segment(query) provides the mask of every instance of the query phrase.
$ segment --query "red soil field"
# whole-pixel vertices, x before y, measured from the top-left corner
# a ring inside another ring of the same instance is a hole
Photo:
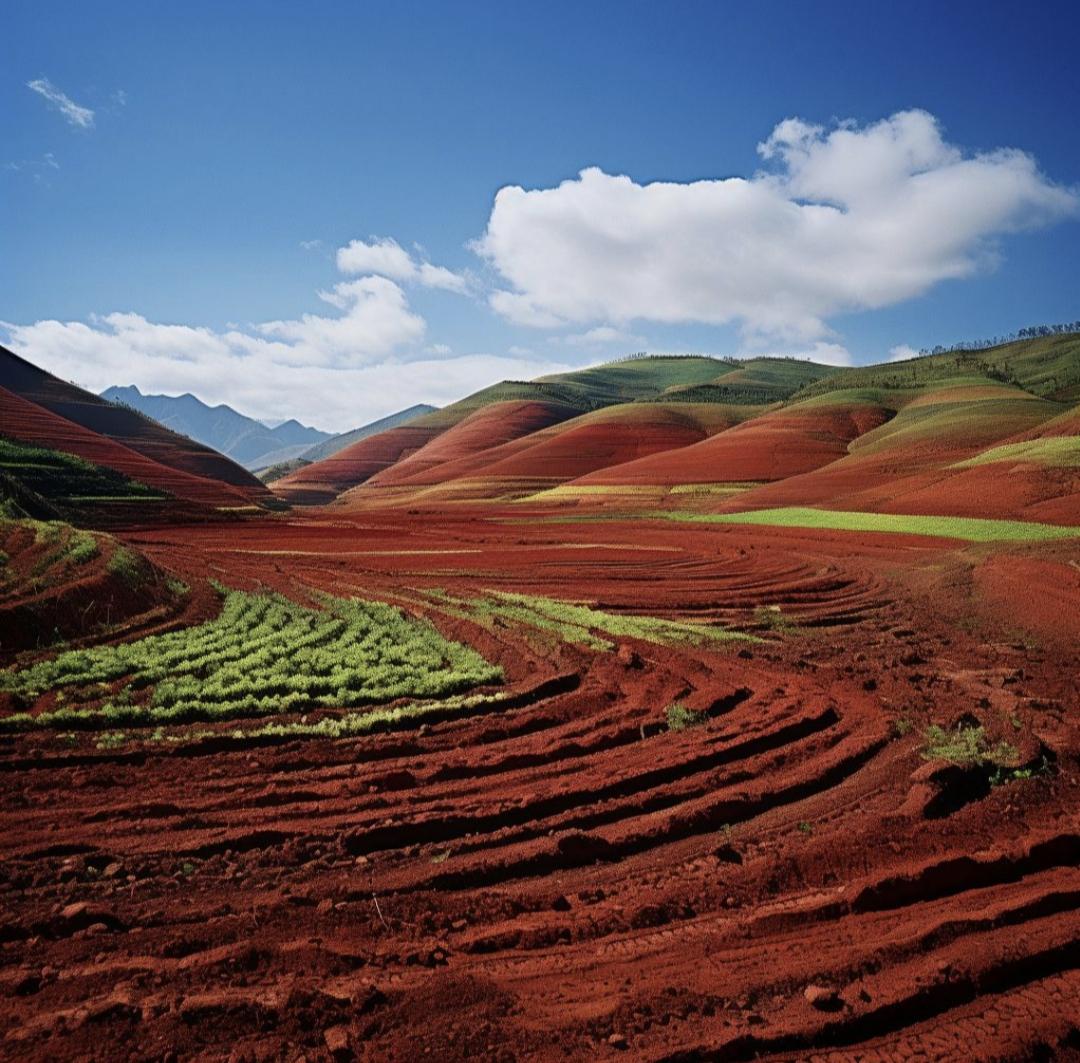
[[[583,476],[577,482],[583,485],[641,485],[718,482],[753,482],[777,480],[813,470],[844,456],[851,441],[884,423],[891,415],[885,408],[868,404],[837,404],[800,408],[796,407],[769,412],[687,448],[663,452]]]
[[[158,463],[190,475],[237,488],[237,493],[218,488],[218,492],[230,495],[230,501],[213,503],[219,505],[237,504],[234,500],[238,492],[243,498],[243,504],[259,503],[271,497],[267,488],[243,468],[217,452],[158,424],[133,410],[113,405],[82,389],[54,377],[0,346],[0,386],[60,417],[106,437]]]
[[[0,737],[0,1044],[9,1059],[461,1060],[1070,1059],[1080,1053],[1080,728],[1077,721],[1080,628],[1073,544],[991,547],[921,537],[623,520],[549,524],[542,508],[485,506],[414,517],[403,510],[318,514],[130,533],[127,540],[194,586],[211,574],[235,587],[267,586],[296,596],[318,589],[397,602],[504,666],[506,701],[361,738],[231,740],[227,724],[175,743],[137,741],[117,750],[51,740],[41,733]],[[498,590],[583,601],[610,612],[728,623],[762,639],[693,648],[618,638],[612,651],[582,647],[546,631],[509,622],[483,625],[424,592],[437,587],[460,599]],[[923,759],[926,726],[977,722],[1034,770],[995,785],[985,769]],[[678,701],[706,718],[686,731],[668,730],[664,709]],[[860,426],[827,421],[827,443]]]
[[[0,422],[3,434],[26,443],[50,448],[74,455],[180,498],[211,507],[234,507],[250,504],[251,498],[245,489],[163,464],[106,436],[75,423],[0,387]],[[142,516],[153,516],[152,512],[144,510]]]

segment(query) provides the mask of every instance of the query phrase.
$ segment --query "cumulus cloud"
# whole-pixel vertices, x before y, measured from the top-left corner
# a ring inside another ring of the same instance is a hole
[[[757,149],[770,168],[750,177],[639,185],[629,177],[591,168],[553,188],[530,190],[510,185],[497,192],[485,234],[472,246],[494,267],[504,283],[488,300],[497,313],[518,324],[539,327],[600,324],[621,328],[634,319],[670,323],[739,324],[746,337],[804,344],[829,337],[828,318],[838,313],[884,307],[921,294],[942,280],[967,277],[993,262],[994,238],[1078,214],[1080,195],[1043,177],[1031,155],[1013,149],[967,155],[946,141],[934,116],[914,109],[862,128],[848,121],[830,129],[793,119],[783,120]]]
[[[594,327],[582,333],[572,334],[562,338],[560,342],[593,346],[607,344],[618,344],[624,346],[642,346],[645,342],[644,337],[607,325]]]
[[[50,105],[57,109],[69,124],[78,128],[85,129],[93,128],[95,115],[93,110],[80,105],[76,103],[46,78],[38,78],[27,83],[27,87],[44,98]]]
[[[310,341],[310,333],[292,343],[270,340],[258,334],[154,323],[137,314],[114,314],[82,322],[41,321],[27,326],[3,325],[11,347],[56,375],[98,392],[113,384],[136,383],[143,391],[176,394],[191,391],[210,404],[226,403],[247,414],[271,422],[293,417],[331,431],[347,430],[421,401],[442,406],[502,378],[519,379],[569,370],[568,364],[539,358],[505,358],[484,354],[410,360],[396,354],[368,364],[349,359],[335,362],[324,357],[314,364],[303,361],[301,344]]]
[[[464,277],[448,269],[415,258],[392,238],[373,238],[367,242],[357,239],[338,249],[336,259],[339,270],[351,274],[375,274],[396,280],[459,293],[465,292],[467,285]]]

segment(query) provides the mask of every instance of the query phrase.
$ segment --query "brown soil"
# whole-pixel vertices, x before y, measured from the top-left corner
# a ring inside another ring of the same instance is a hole
[[[1080,731],[1077,724],[1080,603],[1068,545],[995,551],[926,538],[640,521],[550,524],[520,507],[420,518],[398,511],[352,519],[329,515],[138,532],[128,537],[156,563],[195,584],[206,576],[298,594],[311,587],[401,602],[505,666],[509,702],[426,726],[347,740],[233,742],[224,737],[105,750],[51,742],[41,734],[0,740],[0,1056],[11,1059],[462,1060],[1039,1059],[1080,1057]],[[431,586],[465,597],[493,588],[585,601],[609,610],[730,623],[765,639],[703,651],[625,640],[611,653],[576,647],[529,628],[479,625],[439,611]],[[1039,772],[994,786],[989,773],[922,759],[925,726],[976,720]],[[669,732],[664,709],[677,700],[708,715],[704,726]],[[1054,603],[1012,608],[1017,581],[1055,589]]]

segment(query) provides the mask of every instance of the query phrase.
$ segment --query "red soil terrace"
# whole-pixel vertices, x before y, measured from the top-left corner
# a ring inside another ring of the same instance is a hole
[[[30,735],[0,738],[0,1047],[9,1059],[463,1060],[1070,1059],[1080,1054],[1080,727],[1077,722],[1080,577],[1072,544],[982,547],[922,537],[624,520],[550,524],[547,511],[516,506],[413,517],[401,509],[354,519],[325,513],[128,535],[155,564],[197,586],[206,576],[301,595],[314,588],[399,602],[505,667],[507,701],[415,728],[351,739],[232,741],[227,732],[112,751]],[[423,593],[436,587],[463,598],[500,590],[586,601],[607,611],[722,622],[763,639],[702,649],[620,639],[614,651],[587,649],[525,625],[475,623]],[[994,741],[1009,741],[1032,775],[992,786],[985,771],[923,760],[925,727],[978,721]],[[705,724],[670,732],[664,709],[676,701],[706,714]],[[825,435],[860,430],[853,414]]]
[[[1080,483],[1074,471],[1023,461],[962,467],[962,463],[993,447],[1017,441],[1075,432],[1073,411],[1061,415],[1062,405],[1002,387],[941,389],[910,403],[888,422],[852,441],[847,453],[827,465],[755,489],[738,497],[739,509],[795,505],[819,505],[842,509],[1029,520],[1071,524],[1080,522]]]

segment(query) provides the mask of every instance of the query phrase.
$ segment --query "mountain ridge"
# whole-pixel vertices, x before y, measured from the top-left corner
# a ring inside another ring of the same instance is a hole
[[[331,438],[332,434],[302,424],[295,419],[289,419],[273,428],[256,419],[240,413],[228,404],[210,405],[189,392],[176,396],[144,393],[135,385],[109,387],[99,394],[107,401],[129,406],[150,417],[167,427],[216,450],[250,470],[257,469],[281,459],[280,454],[287,449],[311,446]]]

